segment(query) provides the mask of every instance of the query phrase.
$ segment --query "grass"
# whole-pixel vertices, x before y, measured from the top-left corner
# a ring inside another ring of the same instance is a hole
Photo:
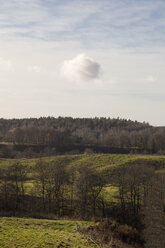
[[[48,162],[58,161],[61,159],[67,159],[68,166],[71,168],[72,167],[80,167],[82,164],[87,163],[91,165],[93,167],[101,171],[102,171],[113,168],[116,166],[124,165],[130,163],[134,163],[138,161],[142,161],[150,163],[157,163],[158,165],[163,164],[165,165],[165,156],[155,155],[131,155],[123,154],[125,155],[117,154],[84,154],[80,155],[64,155],[58,156],[46,157],[42,158],[43,161]],[[18,159],[5,159],[1,158],[0,161],[0,168],[12,165]],[[33,167],[39,159],[40,158],[36,158],[34,159],[19,159],[20,162],[25,165]]]
[[[123,154],[125,155],[119,154],[83,154],[81,155],[66,155],[47,157],[42,158],[43,161],[48,162],[53,162],[59,161],[65,159],[68,166],[68,169],[73,169],[73,168],[77,169],[79,168],[84,164],[88,164],[92,167],[99,171],[101,174],[105,175],[109,175],[115,167],[120,166],[124,166],[130,164],[132,165],[140,162],[141,163],[145,163],[148,165],[154,165],[157,172],[161,173],[165,173],[165,156],[155,155],[139,155]],[[33,187],[33,180],[34,176],[32,170],[27,175],[27,180],[25,183],[25,191],[28,195]],[[113,199],[115,202],[115,200],[117,193],[117,189],[118,188],[106,186],[104,190],[103,194],[109,196],[109,199]],[[30,168],[34,168],[33,167],[39,159],[40,158],[37,158],[33,159],[19,159],[20,162]],[[8,167],[17,161],[17,159],[0,159],[0,168]]]
[[[118,187],[110,186],[112,185],[107,185],[107,186],[103,188],[101,194],[103,198],[106,202],[116,202],[117,204],[118,200],[117,198],[119,195]]]
[[[48,247],[59,248],[90,248],[101,247],[103,246],[98,246],[89,241],[85,236],[76,231],[76,226],[85,227],[91,226],[93,224],[90,222],[72,221],[60,220],[56,221],[52,220],[45,220],[26,218],[10,218],[4,217],[0,219],[0,248],[50,248]]]

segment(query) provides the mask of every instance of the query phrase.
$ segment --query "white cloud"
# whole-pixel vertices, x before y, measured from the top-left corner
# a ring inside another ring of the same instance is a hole
[[[79,0],[61,1],[55,0],[51,1],[29,0],[10,0],[6,1],[1,1],[0,22],[0,40],[15,40],[29,38],[53,41],[61,41],[65,40],[70,41],[76,41],[78,40],[89,48],[89,45],[98,49],[98,45],[104,48],[111,47],[143,47],[147,48],[151,46],[155,48],[158,44],[164,46],[164,40],[165,36],[163,30],[165,24],[164,11],[164,0],[157,0],[155,5],[155,0],[133,1],[129,0],[124,2],[122,0],[114,1],[109,1],[105,0],[99,1]]]
[[[10,60],[6,60],[0,57],[0,70],[3,71],[10,72],[14,71],[14,68],[12,62]]]
[[[63,65],[62,68],[62,72],[65,77],[70,80],[89,80],[98,79],[100,76],[101,71],[101,67],[100,64],[93,59],[89,57],[84,54],[79,54],[74,58],[70,60],[65,60]]]
[[[61,115],[102,116],[119,116],[149,121],[158,125],[164,125],[165,121],[164,115],[159,112],[165,108],[164,96],[165,92],[165,72],[164,68],[165,58],[165,48],[164,43],[165,35],[163,31],[165,24],[164,10],[165,6],[164,0],[155,0],[132,1],[82,0],[61,1],[57,0],[10,0],[1,2],[0,19],[0,93],[1,115],[5,117],[51,115]],[[72,80],[70,83],[59,75],[60,68],[63,61],[62,73],[68,78]],[[85,56],[76,56],[82,51],[98,61]],[[98,80],[100,73],[100,64],[104,71],[104,75]],[[95,67],[90,67],[93,62],[99,65]],[[152,111],[148,111],[148,105],[152,105]]]

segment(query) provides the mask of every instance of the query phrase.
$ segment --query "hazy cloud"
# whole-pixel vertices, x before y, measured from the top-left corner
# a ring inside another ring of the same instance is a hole
[[[151,83],[155,83],[159,80],[157,78],[152,76],[148,76],[145,80],[146,82]]]
[[[165,125],[165,116],[163,112],[165,108],[165,86],[164,82],[165,76],[164,64],[165,60],[165,14],[165,0],[142,0],[111,1],[104,0],[100,1],[78,0],[63,1],[55,0],[9,0],[1,1],[0,18],[0,91],[1,117],[26,117],[50,115],[83,116],[103,116],[120,117],[132,119],[145,120],[157,125]],[[73,81],[69,83],[58,74],[62,66],[62,74]],[[105,75],[98,80],[102,67]],[[83,55],[77,55],[82,51],[93,59]]]
[[[65,77],[70,80],[89,80],[98,79],[100,76],[101,68],[100,64],[93,59],[89,57],[84,54],[80,54],[73,58],[74,59],[64,61],[64,63],[62,67],[62,72]]]
[[[10,71],[14,71],[13,65],[11,61],[10,60],[6,60],[0,57],[0,70],[9,72]]]
[[[27,68],[29,72],[33,72],[37,73],[41,72],[41,68],[38,66],[30,66]]]

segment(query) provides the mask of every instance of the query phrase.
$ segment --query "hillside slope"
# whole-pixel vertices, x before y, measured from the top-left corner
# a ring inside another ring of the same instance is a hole
[[[142,154],[147,153],[151,154],[155,153],[164,154],[165,148],[165,127],[153,127],[144,122],[142,123],[135,121],[117,118],[82,118],[60,117],[56,118],[52,117],[43,118],[15,119],[8,120],[6,119],[0,119],[0,157],[27,157],[27,158],[39,156],[43,156],[69,153],[72,154],[78,154],[83,153],[87,149],[97,153],[114,153],[121,154],[138,153]]]

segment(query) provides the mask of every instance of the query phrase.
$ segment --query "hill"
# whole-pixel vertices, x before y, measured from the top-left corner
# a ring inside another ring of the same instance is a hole
[[[87,150],[98,153],[115,153],[119,154],[138,153],[148,153],[152,154],[155,153],[164,154],[165,148],[165,127],[153,127],[146,123],[140,123],[140,122],[123,119],[105,118],[82,118],[60,117],[56,118],[52,117],[43,118],[17,119],[0,119],[0,156],[9,158],[18,157],[27,157],[46,156],[69,153],[72,154],[77,154],[82,153]]]
[[[115,247],[129,247],[128,243],[135,246],[132,247],[141,247],[144,242],[143,232],[146,231],[147,240],[151,232],[156,233],[159,229],[163,230],[165,189],[164,185],[165,175],[165,156],[141,155],[97,154],[84,154],[80,155],[67,155],[30,159],[0,159],[0,216],[20,216],[40,218],[55,218],[59,219],[63,218],[85,220],[96,220],[101,221],[100,225],[87,229],[95,239],[98,235],[107,245],[113,232],[115,238],[122,240],[125,244]],[[84,243],[80,234],[73,234],[76,222],[54,222],[35,220],[3,219],[1,219],[0,238],[3,247],[10,247],[5,245],[5,242],[12,242],[12,237],[16,224],[18,239],[14,236],[17,247],[30,247],[29,244],[34,245],[35,235],[37,235],[36,246],[48,247],[47,242],[54,247],[54,242],[63,247],[74,247],[79,237],[80,247],[96,247],[92,244]],[[54,230],[62,238],[63,242],[53,234]],[[46,232],[50,240],[43,238]],[[25,246],[21,246],[27,237]],[[158,235],[160,239],[164,231]],[[32,232],[32,237],[31,242],[29,237]],[[150,239],[155,239],[154,233]],[[68,233],[70,227],[72,234]],[[69,235],[70,241],[67,240]],[[7,234],[4,230],[8,230]]]

